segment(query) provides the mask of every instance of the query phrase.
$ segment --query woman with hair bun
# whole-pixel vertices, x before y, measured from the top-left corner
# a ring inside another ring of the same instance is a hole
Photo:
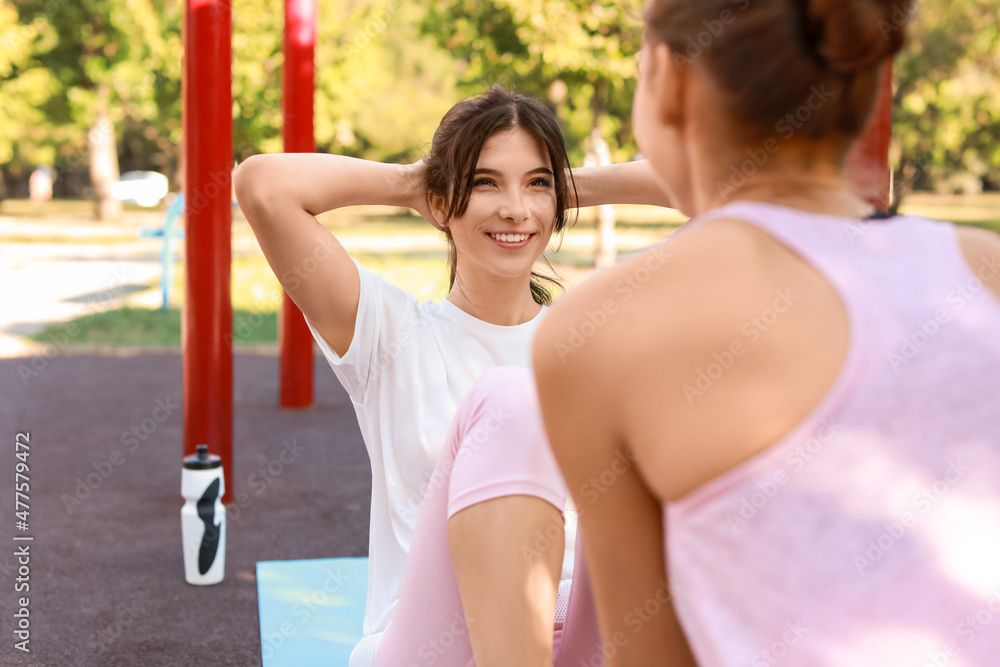
[[[392,165],[327,154],[255,155],[240,165],[235,174],[236,196],[275,275],[304,315],[314,338],[352,400],[373,467],[368,590],[363,642],[352,657],[351,665],[371,664],[381,636],[397,611],[405,566],[413,544],[418,512],[426,495],[441,486],[441,474],[434,475],[460,401],[484,372],[496,366],[528,366],[531,337],[548,309],[555,283],[533,270],[553,235],[563,231],[569,208],[610,203],[668,204],[645,162],[570,171],[563,138],[553,113],[536,99],[495,86],[482,95],[457,103],[441,120],[427,157],[414,165]],[[421,301],[358,264],[315,216],[329,210],[361,203],[411,207],[444,233],[449,246],[450,291],[443,301]],[[456,545],[471,544],[484,551],[465,568],[474,573],[485,567],[495,577],[521,578],[516,562],[501,561],[497,543],[509,544],[512,524],[532,538],[534,530],[552,530],[552,507],[531,488],[492,486],[487,490],[472,483],[451,510],[463,510],[463,531]],[[572,550],[574,525],[564,534],[560,517],[557,551],[548,551],[544,563],[554,582],[571,577],[573,558],[563,559],[563,542]],[[473,453],[485,446],[484,436],[516,428],[515,416],[496,411],[482,432],[473,433]],[[492,471],[534,464],[503,453]],[[438,589],[411,601],[418,607],[441,596]]]
[[[875,220],[844,178],[844,158],[872,112],[882,68],[902,46],[912,2],[863,0],[653,0],[649,6],[633,115],[639,145],[678,208],[693,217],[668,243],[669,257],[654,269],[643,254],[596,275],[556,303],[534,338],[533,359],[541,410],[554,455],[579,509],[581,545],[564,635],[574,632],[573,603],[588,567],[600,636],[571,664],[731,666],[995,666],[1000,652],[1000,370],[1000,237],[990,232],[909,216]],[[560,354],[569,337],[600,304],[615,311],[573,355]],[[733,167],[762,152],[767,159],[746,179],[732,179]],[[641,278],[642,286],[626,301],[616,287]]]

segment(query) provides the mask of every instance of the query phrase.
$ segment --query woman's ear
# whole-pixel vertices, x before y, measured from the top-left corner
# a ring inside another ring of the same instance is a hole
[[[446,200],[442,195],[434,192],[428,191],[426,195],[427,204],[438,226],[442,230],[448,226]]]
[[[684,57],[675,58],[667,43],[660,42],[652,46],[651,58],[652,64],[649,75],[652,80],[652,91],[657,101],[657,112],[658,120],[665,125],[675,127],[682,125],[684,120],[684,105],[683,101],[687,71],[693,64],[691,60]]]

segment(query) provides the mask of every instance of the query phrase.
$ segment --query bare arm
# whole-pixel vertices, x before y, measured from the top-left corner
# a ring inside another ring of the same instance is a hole
[[[632,162],[603,166],[578,168],[572,170],[579,197],[579,208],[609,204],[642,204],[673,208],[667,193],[661,186],[647,159]]]
[[[619,422],[621,386],[627,381],[627,369],[622,370],[614,339],[605,332],[623,325],[610,321],[581,347],[567,347],[568,333],[587,321],[587,313],[593,306],[614,299],[615,267],[570,292],[545,318],[534,339],[533,360],[543,418],[555,458],[579,511],[580,534],[589,568],[602,640],[614,644],[616,652],[607,662],[608,667],[626,667],[657,664],[685,667],[695,664],[675,614],[664,559],[664,536],[661,504],[647,486],[627,447]]]
[[[237,199],[254,232],[268,262],[284,289],[338,355],[345,354],[352,342],[360,294],[360,278],[351,258],[339,241],[313,216],[340,207],[362,204],[379,204],[412,207],[425,216],[429,216],[422,181],[422,165],[391,165],[334,155],[303,153],[255,155],[239,166],[234,176]]]

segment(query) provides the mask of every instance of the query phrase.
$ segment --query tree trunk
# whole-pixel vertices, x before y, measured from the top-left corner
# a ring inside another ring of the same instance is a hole
[[[611,164],[610,147],[600,131],[600,121],[603,115],[604,103],[604,86],[599,81],[594,84],[590,105],[593,115],[593,124],[591,133],[585,143],[586,152],[585,166],[601,166]],[[595,268],[602,268],[615,264],[617,257],[615,234],[616,211],[612,205],[603,205],[598,207],[597,216],[597,235],[595,251]]]
[[[893,194],[893,200],[889,210],[890,214],[894,215],[898,214],[903,202],[913,190],[914,184],[919,172],[919,168],[911,161],[906,159],[905,156],[900,161],[900,168],[894,171],[892,180]]]
[[[600,268],[612,265],[616,262],[617,256],[615,233],[616,215],[614,205],[600,205],[597,212],[597,237],[595,251],[595,267]],[[586,142],[586,154],[584,166],[601,166],[611,164],[610,150],[608,144],[601,135],[599,127],[595,124]]]
[[[97,106],[93,123],[88,132],[89,154],[89,168],[95,203],[95,212],[98,220],[102,222],[116,221],[121,218],[122,210],[121,202],[111,196],[111,184],[120,179],[119,166],[114,128],[108,114],[110,92],[105,86],[98,93]]]

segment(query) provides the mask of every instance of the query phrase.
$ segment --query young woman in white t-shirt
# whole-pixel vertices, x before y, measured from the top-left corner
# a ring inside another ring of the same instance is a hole
[[[384,632],[394,612],[417,514],[459,402],[485,369],[497,366],[528,366],[531,337],[550,301],[549,280],[532,271],[553,235],[564,230],[567,208],[612,203],[668,204],[644,162],[570,171],[562,135],[554,115],[537,100],[494,85],[486,94],[455,104],[436,130],[428,157],[413,165],[385,164],[329,154],[256,155],[241,164],[235,175],[236,196],[272,269],[305,318],[328,361],[351,396],[372,464],[373,483],[369,556],[369,582],[364,635]],[[443,232],[450,246],[451,291],[443,301],[421,301],[360,266],[315,216],[329,210],[362,203],[410,207]],[[549,526],[551,507],[530,504],[509,515],[522,526]],[[473,519],[468,538],[481,544],[499,536]],[[498,571],[500,564],[476,563],[488,571]],[[563,578],[572,574],[568,557]],[[476,506],[465,513],[475,519]],[[566,548],[572,553],[572,534]]]

